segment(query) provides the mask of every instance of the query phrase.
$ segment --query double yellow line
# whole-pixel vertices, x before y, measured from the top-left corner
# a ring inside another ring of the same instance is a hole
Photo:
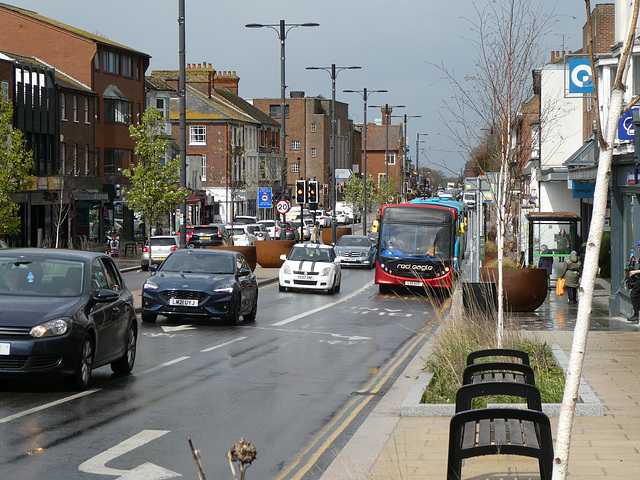
[[[282,480],[286,478],[290,480],[300,480],[315,464],[337,438],[351,423],[390,379],[394,373],[410,355],[414,354],[414,350],[427,336],[451,304],[450,298],[444,302],[440,308],[421,328],[412,339],[408,342],[398,351],[398,355],[390,362],[377,372],[365,389],[358,392],[358,396],[347,403],[334,418],[296,458],[275,480]],[[309,459],[301,466],[301,462],[309,455]],[[294,470],[298,470],[292,476],[288,477]],[[326,440],[322,440],[326,435]]]

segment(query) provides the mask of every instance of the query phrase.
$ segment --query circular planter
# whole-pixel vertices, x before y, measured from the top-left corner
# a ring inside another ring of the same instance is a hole
[[[256,246],[218,246],[216,247],[205,247],[207,248],[225,250],[238,252],[242,254],[246,259],[252,271],[256,269],[257,261]]]
[[[280,268],[284,262],[280,258],[281,254],[288,255],[291,249],[296,242],[293,240],[271,240],[269,241],[256,242],[255,250],[257,257],[257,261],[259,265],[265,268]]]
[[[322,230],[322,242],[327,245],[330,245],[332,242],[332,232],[330,227],[327,227]],[[336,230],[336,243],[340,237],[344,235],[348,235],[352,234],[352,227],[337,227]]]
[[[503,268],[503,283],[505,298],[505,309],[514,312],[528,312],[535,311],[545,301],[548,291],[546,270],[537,268]],[[482,267],[480,273],[480,280],[484,282],[493,282],[498,287],[498,269]]]

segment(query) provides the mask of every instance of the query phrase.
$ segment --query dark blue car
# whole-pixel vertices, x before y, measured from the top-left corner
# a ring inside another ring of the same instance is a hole
[[[203,319],[217,317],[232,325],[240,323],[240,317],[247,321],[254,321],[257,313],[258,287],[257,280],[244,256],[234,251],[211,249],[187,249],[174,251],[158,268],[150,268],[156,272],[143,284],[142,302],[142,321],[147,322],[155,322],[159,314],[168,317],[187,317]]]

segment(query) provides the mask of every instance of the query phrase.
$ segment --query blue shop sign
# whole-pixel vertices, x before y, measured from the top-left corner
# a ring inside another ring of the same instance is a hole
[[[577,183],[573,180],[573,187],[572,185],[573,194],[573,198],[594,198],[595,183]]]
[[[627,169],[627,184],[629,185],[633,185],[637,184],[637,169]]]

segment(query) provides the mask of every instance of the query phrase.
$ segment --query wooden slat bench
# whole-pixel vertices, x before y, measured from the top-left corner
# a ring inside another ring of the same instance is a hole
[[[449,447],[447,474],[447,480],[461,480],[462,460],[472,457],[495,454],[512,454],[538,458],[541,480],[551,480],[553,456],[553,443],[550,423],[548,418],[542,411],[540,392],[534,385],[524,383],[491,381],[463,385],[458,391],[456,397],[456,413],[450,422]],[[491,408],[471,409],[472,400],[477,397],[500,394],[521,397],[527,401],[527,409],[513,408]]]
[[[524,351],[512,349],[485,349],[472,352],[467,356],[467,365],[471,365],[475,363],[475,360],[485,357],[509,357],[516,358],[520,359],[523,364],[530,365],[529,355]]]
[[[533,369],[528,365],[520,363],[500,362],[488,362],[468,365],[463,372],[463,384],[486,382],[507,382],[526,383],[531,385],[535,385],[535,377]]]

